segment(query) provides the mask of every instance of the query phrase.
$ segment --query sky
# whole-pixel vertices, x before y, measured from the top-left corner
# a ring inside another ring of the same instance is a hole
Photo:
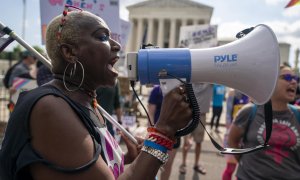
[[[291,0],[193,0],[195,1],[210,6],[214,8],[211,23],[218,25],[218,38],[223,39],[227,38],[231,39],[235,37],[236,33],[244,29],[260,24],[265,24],[272,28],[276,35],[279,42],[291,43],[290,62],[293,66],[295,56],[295,49],[300,47],[300,4],[289,8],[284,8],[285,6]],[[0,21],[15,31],[19,36],[23,37],[28,44],[41,46],[41,33],[40,8],[39,4],[40,0],[26,0],[27,3],[26,8],[25,35],[22,34],[23,14],[23,0],[0,0]],[[128,15],[129,13],[126,8],[129,5],[144,1],[145,0],[119,0],[120,4],[120,17],[123,19],[128,20]],[[11,48],[16,46],[16,42],[7,48]]]

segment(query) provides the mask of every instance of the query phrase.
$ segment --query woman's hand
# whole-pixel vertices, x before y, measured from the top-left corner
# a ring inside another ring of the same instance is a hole
[[[162,104],[160,116],[156,126],[157,129],[162,132],[166,135],[173,138],[177,130],[184,128],[192,118],[192,111],[188,102],[187,101],[187,96],[185,88],[182,86],[180,86],[170,91],[164,98]]]
[[[138,142],[138,145],[134,144],[125,134],[124,136],[124,133],[120,131],[121,136],[125,143],[127,147],[127,153],[126,153],[124,158],[125,164],[129,164],[137,157],[140,152],[143,145],[144,139],[137,137],[135,137]]]

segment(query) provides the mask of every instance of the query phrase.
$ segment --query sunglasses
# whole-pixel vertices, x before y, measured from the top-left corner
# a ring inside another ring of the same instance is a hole
[[[285,74],[278,76],[282,79],[286,80],[288,82],[292,82],[290,81],[294,80],[298,83],[299,83],[299,79],[300,80],[298,76],[293,75],[289,74]]]

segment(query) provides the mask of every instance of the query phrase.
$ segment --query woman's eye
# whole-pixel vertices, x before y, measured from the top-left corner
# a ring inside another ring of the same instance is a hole
[[[103,35],[102,35],[99,37],[100,41],[108,41],[110,37],[110,36],[105,34]]]

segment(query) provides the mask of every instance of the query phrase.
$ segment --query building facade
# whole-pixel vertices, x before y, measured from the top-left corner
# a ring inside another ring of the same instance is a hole
[[[137,51],[142,44],[146,44],[150,43],[159,47],[164,48],[173,48],[178,46],[178,43],[180,26],[203,24],[210,24],[213,8],[193,1],[187,0],[148,0],[126,7],[129,11],[129,20],[132,24],[132,28],[127,45],[127,52],[132,51]]]
[[[178,47],[179,33],[181,26],[205,24],[210,24],[213,11],[213,7],[208,6],[191,0],[147,0],[127,7],[129,14],[129,20],[132,26],[131,31],[126,47],[126,52],[138,51],[142,44],[146,44],[150,43],[157,46],[161,48],[171,48]],[[281,63],[285,62],[289,62],[290,44],[284,43],[279,43]],[[234,40],[234,39],[219,40],[219,46],[230,42]]]

